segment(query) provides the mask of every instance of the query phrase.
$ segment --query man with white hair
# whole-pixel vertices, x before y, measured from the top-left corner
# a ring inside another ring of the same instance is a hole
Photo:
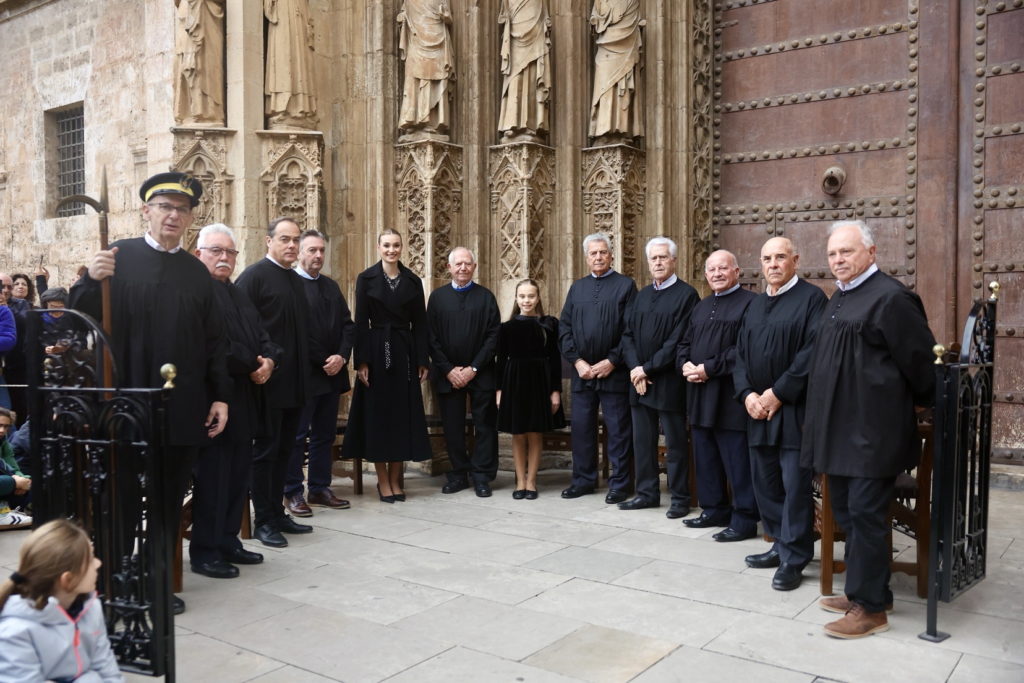
[[[919,296],[877,268],[874,238],[863,221],[839,221],[830,228],[827,252],[829,265],[838,286],[824,311],[808,379],[808,404],[802,451],[803,464],[828,475],[834,517],[846,534],[846,570],[845,595],[819,600],[821,608],[846,615],[824,627],[826,634],[839,638],[859,638],[888,629],[886,610],[891,608],[888,508],[894,496],[895,479],[901,471],[916,466],[921,452],[914,408],[931,406],[934,398],[933,337]]]
[[[671,501],[666,516],[672,519],[684,517],[691,511],[688,481],[688,440],[686,430],[686,384],[676,367],[676,352],[693,310],[699,300],[696,289],[676,277],[677,244],[670,239],[656,236],[647,243],[645,250],[653,283],[639,292],[626,311],[622,348],[626,367],[630,369],[634,453],[636,466],[636,496],[617,505],[622,511],[660,506],[660,488],[658,460],[659,421],[665,434],[667,481]]]

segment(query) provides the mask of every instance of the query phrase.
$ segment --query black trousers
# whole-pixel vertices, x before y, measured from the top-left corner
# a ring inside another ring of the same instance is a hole
[[[660,487],[658,461],[659,420],[665,435],[667,480],[672,507],[689,507],[690,503],[688,480],[688,439],[684,414],[671,411],[663,411],[641,405],[632,407],[633,435],[636,470],[636,495],[656,504],[660,503]]]
[[[750,446],[750,453],[754,490],[765,533],[773,537],[782,562],[802,568],[808,564],[813,557],[814,542],[813,535],[813,502],[811,488],[812,471],[799,466],[800,450],[768,446]]]
[[[265,434],[254,440],[252,466],[252,480],[251,487],[254,510],[254,523],[256,527],[266,524],[274,524],[285,516],[283,505],[283,494],[284,482],[302,409],[301,406],[271,412],[265,425]]]
[[[598,438],[598,409],[601,408],[608,436],[608,453],[610,472],[608,488],[629,491],[633,490],[633,437],[628,394],[608,391],[582,390],[573,392],[571,420],[572,471],[572,485],[578,488],[593,488],[597,485]]]
[[[247,441],[231,441],[218,438],[209,446],[201,449],[194,470],[193,497],[193,521],[189,553],[192,564],[205,563],[223,559],[222,553],[241,548],[241,543],[238,537],[243,509],[246,503],[252,464],[252,444]]]
[[[759,516],[752,480],[749,451],[745,431],[691,427],[692,434],[698,496],[704,513],[721,521],[740,533],[747,534],[755,533]],[[726,483],[731,484],[733,497],[730,505]]]
[[[849,599],[862,605],[867,612],[883,612],[887,603],[893,602],[889,583],[891,578],[888,513],[895,489],[895,478],[863,478],[828,475],[833,511],[837,523],[846,532],[845,559],[847,565],[844,592]]]
[[[340,396],[338,392],[332,391],[311,397],[303,408],[299,419],[297,432],[294,436],[293,448],[289,459],[283,492],[286,497],[303,493],[304,476],[302,468],[306,453],[306,440],[308,435],[308,489],[310,493],[327,490],[332,483],[332,458],[331,449],[337,434],[337,419]]]
[[[497,414],[494,390],[483,390],[471,385],[465,388],[437,394],[446,446],[452,468],[447,475],[448,481],[465,481],[468,477],[475,483],[487,483],[495,479],[498,466],[498,435],[496,426]],[[470,404],[475,433],[475,446],[471,457],[466,446],[465,416],[467,396]]]

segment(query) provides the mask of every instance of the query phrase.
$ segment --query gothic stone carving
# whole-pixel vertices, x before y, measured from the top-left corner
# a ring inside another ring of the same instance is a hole
[[[613,142],[630,142],[644,135],[643,93],[641,76],[642,64],[642,29],[647,23],[640,18],[641,0],[594,0],[590,21],[596,33],[595,43],[593,89],[589,134],[598,145]]]
[[[624,144],[582,149],[582,186],[583,210],[589,217],[588,232],[603,232],[611,236],[616,270],[633,277],[637,278],[637,232],[645,201],[645,157],[642,151]]]
[[[546,137],[549,125],[550,88],[552,84],[551,41],[551,23],[546,0],[502,0],[497,21],[503,26],[500,57],[503,80],[498,129],[507,141],[526,140],[539,142]]]
[[[279,133],[271,131],[258,131],[263,147],[264,169],[261,174],[268,220],[278,216],[289,216],[303,229],[322,229],[320,212],[321,198],[323,137],[318,133]]]
[[[447,258],[451,245],[454,217],[461,209],[463,164],[461,147],[432,139],[395,145],[395,162],[398,208],[407,225],[405,252],[406,266],[435,286],[441,283],[447,270]]]
[[[198,230],[208,224],[218,222],[230,224],[231,218],[229,214],[233,176],[227,170],[227,147],[235,131],[222,128],[172,128],[173,138],[173,167],[178,171],[190,173],[202,183],[204,190],[198,206],[193,211],[194,221],[185,237],[184,244],[190,251],[194,246]]]
[[[265,111],[270,129],[284,129],[288,128],[313,129],[318,121],[314,71],[313,29],[310,18],[308,0],[264,0],[264,11],[267,22],[265,84]]]
[[[713,154],[712,123],[713,90],[712,71],[713,56],[712,35],[712,13],[711,0],[694,0],[691,42],[692,57],[691,61],[690,126],[692,162],[690,176],[693,189],[690,208],[691,259],[692,269],[691,276],[699,282],[703,272],[703,262],[711,252],[714,235],[712,231],[712,176]]]
[[[498,250],[500,260],[499,279],[516,281],[528,277],[541,281],[545,279],[546,264],[545,253],[548,239],[550,214],[555,191],[554,152],[552,148],[532,143],[513,143],[490,147],[490,188],[491,210],[499,241]]]
[[[174,96],[174,119],[179,124],[202,124],[220,126],[225,124],[224,100],[225,96],[224,52],[225,40],[224,16],[224,0],[175,0],[177,15],[175,39]]]
[[[399,46],[400,56],[404,63],[404,81],[399,126],[406,134],[406,139],[421,139],[429,137],[446,140],[451,121],[450,98],[450,86],[455,77],[455,58],[449,26],[453,20],[448,0],[404,0],[397,18],[400,31]]]

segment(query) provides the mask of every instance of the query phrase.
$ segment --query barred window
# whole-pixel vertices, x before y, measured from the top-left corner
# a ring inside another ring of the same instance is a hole
[[[57,180],[58,200],[70,196],[85,193],[84,108],[80,105],[55,113],[57,141],[56,145],[57,159]],[[76,202],[61,207],[57,212],[58,218],[84,214],[84,205]]]

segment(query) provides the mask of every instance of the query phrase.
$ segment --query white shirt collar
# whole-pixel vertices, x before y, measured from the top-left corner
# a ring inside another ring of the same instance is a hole
[[[853,279],[848,283],[843,283],[837,280],[836,283],[838,289],[845,292],[852,290],[864,283],[871,275],[878,271],[877,264],[873,263],[862,273]]]
[[[662,290],[672,286],[679,280],[674,272],[671,276],[660,284],[653,282],[652,283],[655,290]]]
[[[294,269],[280,263],[270,256],[269,252],[265,258],[269,260],[276,265],[281,268],[287,270],[292,270]]]
[[[306,279],[316,281],[320,276],[318,273],[315,277],[304,270],[300,265],[295,265],[294,269],[300,276]]]
[[[779,288],[776,292],[772,293],[770,290],[770,284],[766,289],[766,293],[771,297],[778,296],[788,291],[793,288],[796,284],[799,278],[799,276],[795,274],[788,282]]]
[[[160,252],[176,253],[182,249],[180,244],[169,250],[164,247],[156,241],[148,231],[144,233],[144,238],[147,244],[152,248]]]
[[[591,272],[590,274],[592,278],[598,279],[602,279],[609,276],[615,271],[610,267],[605,273],[599,276]]]
[[[738,290],[741,286],[738,282],[737,284],[725,291],[718,293],[719,292],[713,293],[715,297],[725,296],[730,294]]]

